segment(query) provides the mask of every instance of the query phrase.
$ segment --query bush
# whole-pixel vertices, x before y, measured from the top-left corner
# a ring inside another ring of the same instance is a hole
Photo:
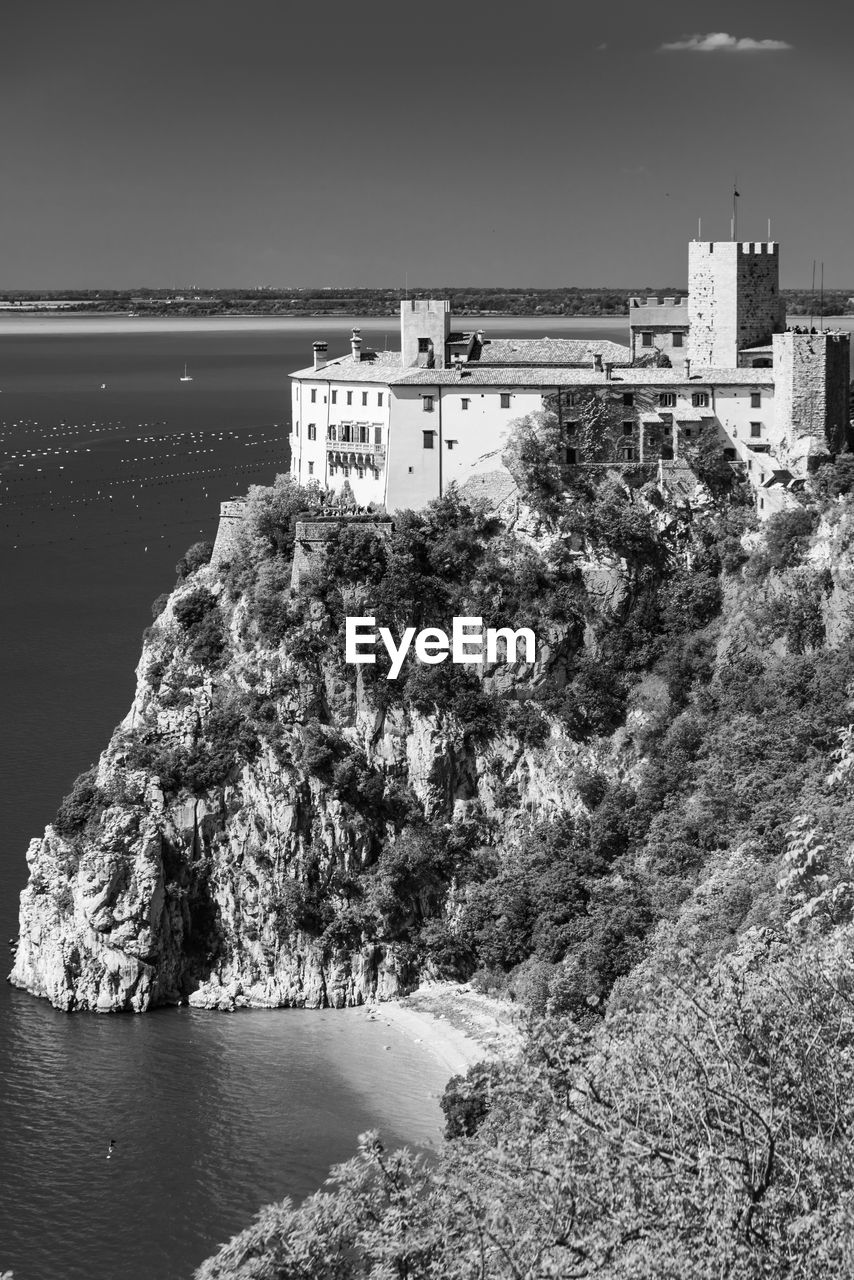
[[[169,600],[169,593],[162,593],[152,602],[151,611],[153,620],[157,620],[163,612]]]
[[[176,603],[173,611],[176,620],[188,635],[187,657],[193,662],[203,666],[215,667],[222,657],[225,649],[225,636],[218,604],[215,596],[205,588],[201,587],[180,598]]]
[[[89,770],[77,777],[70,793],[65,796],[60,805],[53,823],[54,828],[59,835],[69,838],[80,834],[98,819],[107,802],[105,794],[96,783],[97,769],[93,765]]]
[[[454,1076],[448,1081],[441,1099],[441,1105],[445,1118],[445,1139],[452,1140],[462,1137],[473,1137],[490,1111],[490,1096],[495,1067],[487,1063],[477,1063],[463,1076]]]
[[[765,526],[765,556],[770,567],[781,570],[799,562],[806,548],[817,523],[817,512],[806,508],[797,508],[779,512],[770,517]]]
[[[178,582],[181,583],[200,568],[209,563],[213,552],[213,544],[208,541],[199,541],[190,546],[175,566]]]

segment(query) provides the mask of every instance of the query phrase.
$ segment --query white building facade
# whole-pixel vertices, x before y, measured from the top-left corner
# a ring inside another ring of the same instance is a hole
[[[313,366],[292,374],[291,472],[297,480],[338,492],[348,483],[356,502],[396,509],[421,507],[457,483],[502,470],[501,458],[511,426],[560,394],[560,403],[570,406],[573,396],[595,394],[626,405],[625,437],[615,462],[647,462],[652,455],[674,459],[704,431],[715,431],[724,457],[737,465],[753,486],[760,516],[780,507],[785,490],[819,460],[845,448],[849,431],[849,334],[786,330],[778,286],[779,257],[777,244],[693,242],[689,258],[688,304],[669,299],[630,309],[630,345],[567,339],[488,339],[483,332],[454,333],[448,302],[420,299],[401,303],[401,351],[364,351],[359,331],[354,329],[349,355],[328,360],[325,343],[315,343]],[[643,329],[659,315],[668,334],[680,334],[671,367],[642,367],[632,364]],[[572,412],[567,413],[567,462],[583,464],[572,443]]]

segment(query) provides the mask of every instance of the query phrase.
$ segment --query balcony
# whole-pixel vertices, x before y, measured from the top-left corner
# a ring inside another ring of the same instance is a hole
[[[381,459],[385,459],[386,449],[385,444],[381,444],[348,440],[340,440],[327,436],[326,441],[327,452],[343,455],[359,455]]]

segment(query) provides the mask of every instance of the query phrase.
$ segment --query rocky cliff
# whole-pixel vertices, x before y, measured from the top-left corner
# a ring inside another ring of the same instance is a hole
[[[590,751],[541,722],[536,743],[526,742],[511,724],[468,733],[453,708],[389,701],[387,687],[365,685],[364,668],[344,667],[340,622],[321,598],[288,590],[287,556],[259,549],[257,532],[247,531],[240,582],[231,567],[201,566],[178,586],[145,636],[134,703],[91,775],[83,775],[44,835],[30,842],[28,884],[21,897],[20,938],[11,981],[65,1010],[136,1011],[183,1001],[202,1007],[353,1005],[417,986],[424,960],[409,943],[361,927],[352,904],[384,846],[412,821],[448,824],[476,813],[480,822],[508,824],[521,814],[544,814],[580,804],[570,780],[573,766]],[[537,663],[485,668],[482,689],[489,698],[516,701],[546,684],[563,685],[574,624],[551,624],[542,638]],[[609,575],[599,564],[590,587],[602,610],[618,608],[627,588],[616,561]]]
[[[349,1005],[410,990],[425,976],[469,977],[583,1018],[654,945],[655,931],[676,926],[702,935],[711,954],[728,947],[741,929],[777,910],[774,886],[789,825],[822,787],[854,688],[851,646],[852,499],[822,492],[752,533],[750,508],[725,498],[704,507],[609,475],[511,528],[454,492],[430,509],[397,517],[393,533],[346,520],[307,558],[294,590],[295,512],[307,497],[285,481],[250,495],[225,561],[187,555],[178,587],[160,602],[144,642],[134,703],[94,770],[80,777],[43,836],[30,845],[13,982],[67,1010],[134,1011],[185,1001],[204,1007]],[[345,618],[368,614],[399,637],[405,626],[450,628],[452,617],[482,616],[486,627],[531,627],[539,639],[534,662],[499,658],[478,667],[408,661],[395,681],[379,649],[375,667],[345,663]]]

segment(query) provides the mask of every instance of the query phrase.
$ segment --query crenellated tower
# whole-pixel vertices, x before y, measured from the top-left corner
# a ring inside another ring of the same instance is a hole
[[[741,350],[771,343],[772,335],[785,330],[785,309],[779,291],[779,247],[775,242],[693,241],[689,244],[688,356],[693,367],[735,368],[747,362],[740,357]]]

